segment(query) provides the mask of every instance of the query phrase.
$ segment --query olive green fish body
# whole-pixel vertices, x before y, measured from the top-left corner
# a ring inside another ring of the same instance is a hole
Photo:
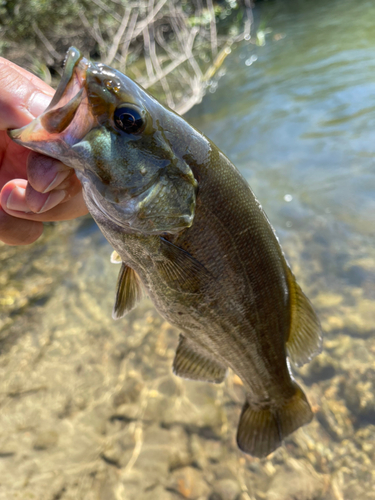
[[[180,117],[162,106],[124,75],[103,65],[89,63],[71,48],[58,97],[41,117],[26,128],[11,132],[13,138],[26,146],[62,159],[74,168],[82,183],[86,202],[90,212],[122,261],[114,309],[114,318],[121,317],[135,306],[145,290],[163,317],[182,331],[172,369],[177,375],[196,380],[223,382],[228,366],[242,379],[246,392],[246,400],[240,419],[237,439],[240,449],[256,456],[265,456],[279,446],[285,437],[312,419],[312,412],[304,394],[292,378],[286,356],[299,365],[309,361],[321,347],[320,326],[311,305],[294,279],[271,225],[244,178],[217,147]],[[80,83],[80,92],[74,91],[73,74]]]

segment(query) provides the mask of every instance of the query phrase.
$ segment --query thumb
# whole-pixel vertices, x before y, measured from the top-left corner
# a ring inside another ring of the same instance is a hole
[[[29,73],[3,58],[0,58],[0,87],[2,90],[0,96],[0,129],[17,128],[24,126],[46,109],[54,93],[54,90],[37,77]]]

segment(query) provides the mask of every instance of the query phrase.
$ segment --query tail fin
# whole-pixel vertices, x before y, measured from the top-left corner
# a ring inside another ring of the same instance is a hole
[[[260,458],[268,455],[282,444],[282,440],[300,427],[312,421],[313,413],[304,393],[298,385],[294,383],[296,391],[294,395],[279,407],[257,408],[246,402],[243,408],[239,423],[237,435],[237,442],[240,449],[246,453]]]

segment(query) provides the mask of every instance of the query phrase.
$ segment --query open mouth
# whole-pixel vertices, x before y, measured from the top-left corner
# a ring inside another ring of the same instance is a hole
[[[67,53],[63,75],[52,101],[47,108],[40,116],[24,127],[8,131],[10,137],[16,142],[33,150],[61,159],[67,146],[71,146],[83,137],[89,128],[87,113],[86,76],[87,71],[91,64],[88,60],[84,58],[76,48],[72,47]],[[65,145],[61,146],[63,141]]]

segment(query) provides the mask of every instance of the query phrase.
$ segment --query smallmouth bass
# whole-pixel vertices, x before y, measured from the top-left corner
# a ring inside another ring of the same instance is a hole
[[[298,285],[286,261],[274,231],[247,183],[238,171],[216,146],[179,116],[163,106],[128,77],[103,64],[88,62],[75,47],[68,51],[63,76],[55,95],[44,113],[25,127],[8,132],[14,141],[31,149],[58,159],[74,169],[81,182],[88,209],[116,253],[113,260],[121,260],[113,317],[120,318],[135,306],[146,290],[160,314],[182,331],[173,365],[174,374],[189,379],[218,383],[223,382],[228,366],[242,379],[246,392],[246,399],[240,418],[236,441],[240,449],[254,456],[264,457],[281,445],[283,439],[301,426],[310,422],[313,415],[304,393],[293,379],[287,361],[288,356],[297,366],[307,362],[321,349],[321,327],[310,303]]]

